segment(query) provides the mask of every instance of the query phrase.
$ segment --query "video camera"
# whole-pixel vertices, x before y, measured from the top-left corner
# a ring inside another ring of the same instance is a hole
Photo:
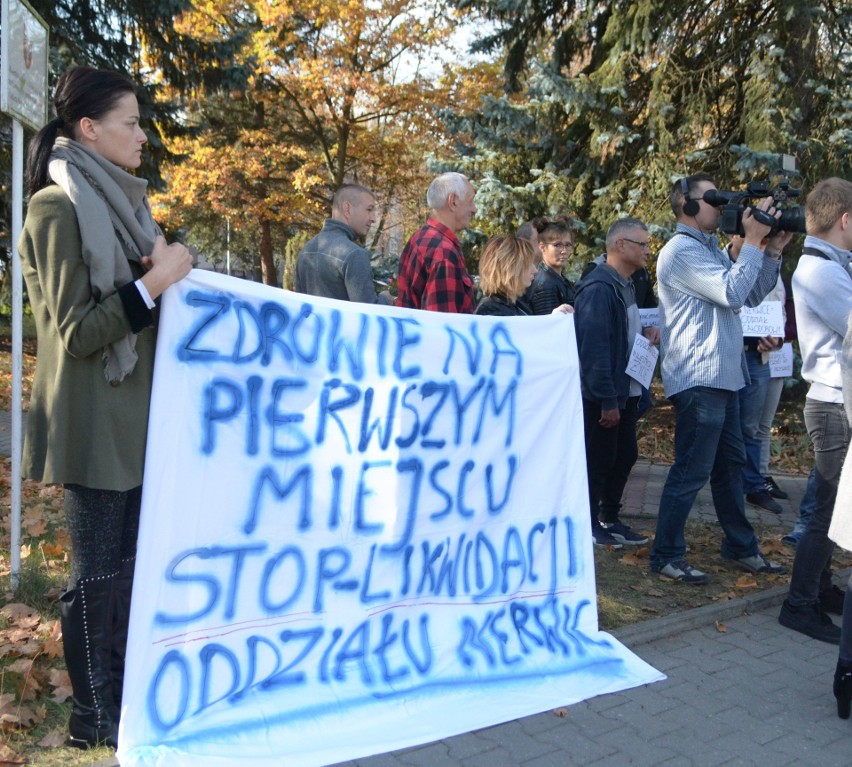
[[[755,219],[771,228],[770,237],[780,231],[806,233],[805,209],[801,206],[782,207],[789,199],[798,197],[801,193],[801,189],[791,187],[789,176],[796,173],[796,159],[789,155],[782,155],[782,177],[777,181],[774,190],[765,182],[751,181],[744,191],[738,192],[718,190],[709,190],[703,194],[703,200],[710,205],[721,209],[720,229],[727,234],[737,234],[744,237],[742,222],[743,214],[748,207]],[[756,207],[754,200],[772,196],[775,208],[781,211],[781,215],[778,219]]]

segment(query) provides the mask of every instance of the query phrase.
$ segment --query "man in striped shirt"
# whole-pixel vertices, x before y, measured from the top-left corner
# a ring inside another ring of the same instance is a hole
[[[466,268],[457,232],[468,227],[477,208],[474,202],[475,191],[469,180],[462,174],[450,172],[434,178],[427,191],[427,203],[431,210],[428,222],[410,237],[400,257],[397,305],[435,311],[461,313],[473,313],[475,308],[473,281]]]
[[[762,251],[760,244],[771,228],[759,222],[748,209],[742,214],[745,239],[738,261],[733,265],[713,234],[720,224],[720,211],[703,200],[704,192],[717,189],[711,177],[701,173],[675,182],[669,199],[678,223],[675,234],[660,252],[657,263],[658,292],[661,316],[662,376],[666,394],[675,407],[675,462],[670,470],[661,497],[654,545],[651,554],[652,570],[672,579],[694,584],[707,583],[709,576],[686,563],[685,525],[698,491],[710,480],[715,509],[724,533],[722,557],[752,573],[779,573],[784,569],[763,558],[754,531],[745,514],[742,475],[745,455],[740,425],[738,391],[748,381],[743,352],[743,337],[739,312],[743,306],[756,306],[775,284],[780,268],[780,252],[792,236],[788,233],[777,234]],[[772,198],[765,198],[758,207],[773,214]]]

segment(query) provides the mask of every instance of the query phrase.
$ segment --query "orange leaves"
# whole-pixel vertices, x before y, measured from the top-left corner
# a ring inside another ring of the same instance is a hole
[[[24,604],[18,603],[11,603],[3,606],[0,610],[0,615],[13,625],[22,628],[32,628],[39,624],[40,617],[37,611]]]
[[[758,584],[755,578],[750,575],[744,575],[739,577],[734,585],[736,589],[749,590],[758,588]]]
[[[649,551],[647,547],[642,547],[635,550],[630,550],[618,559],[618,563],[626,566],[643,567],[647,567],[649,564]]]
[[[59,621],[45,619],[34,609],[23,603],[10,603],[0,608],[0,616],[8,626],[0,631],[0,657],[15,659],[5,664],[3,669],[4,689],[13,690],[0,696],[0,731],[15,731],[26,730],[42,723],[48,714],[42,701],[46,695],[57,702],[64,702],[71,694],[70,681],[66,671],[51,667],[52,663],[62,652]],[[15,752],[0,752],[0,764],[17,764]],[[45,746],[61,746],[63,741],[49,736],[45,739]]]
[[[27,759],[13,751],[10,747],[4,744],[0,744],[0,767],[4,765],[12,765],[25,764]]]
[[[72,691],[70,679],[67,671],[59,669],[50,669],[48,677],[49,683],[53,690],[51,699],[58,703],[64,702],[72,697]]]

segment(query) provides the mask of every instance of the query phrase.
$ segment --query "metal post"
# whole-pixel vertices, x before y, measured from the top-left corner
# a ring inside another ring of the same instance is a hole
[[[23,191],[23,127],[19,120],[13,119],[12,228],[12,369],[11,416],[11,471],[12,497],[11,520],[11,583],[13,588],[17,588],[20,579],[21,559],[20,540],[21,508],[22,418],[21,410],[22,398],[22,323],[23,319],[22,274],[17,244],[22,227]]]

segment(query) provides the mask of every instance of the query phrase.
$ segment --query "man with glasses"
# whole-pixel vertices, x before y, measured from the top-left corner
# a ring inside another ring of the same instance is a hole
[[[650,309],[657,308],[658,302],[652,286],[651,279],[648,269],[643,266],[631,275],[636,295],[636,302],[639,309]],[[604,253],[587,264],[582,271],[580,279],[582,280],[598,266],[606,262],[608,254]],[[649,326],[646,335],[653,343],[658,343],[659,339],[658,328]]]
[[[525,299],[536,315],[546,315],[562,304],[574,305],[574,285],[562,274],[574,247],[573,231],[567,221],[553,220],[543,222],[538,233],[538,245],[543,255],[533,282],[525,295]]]
[[[789,241],[790,233],[779,233],[761,250],[761,242],[771,229],[757,220],[748,208],[743,214],[744,242],[737,263],[732,263],[713,235],[720,223],[720,211],[702,199],[707,191],[717,189],[711,177],[701,173],[674,182],[669,201],[677,220],[676,232],[660,252],[656,266],[661,314],[662,376],[666,395],[675,407],[675,461],[668,474],[661,498],[651,562],[652,570],[669,578],[693,584],[707,583],[709,576],[685,562],[685,525],[697,493],[710,480],[714,507],[725,536],[721,548],[722,558],[751,573],[782,573],[783,568],[768,561],[760,552],[758,541],[745,513],[742,474],[745,456],[740,424],[738,392],[749,378],[743,355],[743,336],[739,312],[743,306],[757,306],[774,285],[780,271],[780,252]],[[771,197],[760,201],[759,208],[774,214]]]
[[[622,495],[632,468],[638,457],[636,430],[642,385],[627,374],[628,361],[637,336],[643,333],[631,275],[645,266],[649,250],[648,234],[645,225],[637,219],[623,218],[611,225],[606,236],[607,257],[605,261],[578,282],[576,288],[575,319],[580,366],[589,495],[593,538],[596,546],[618,548],[624,545],[640,545],[648,543],[648,538],[635,532],[619,519]]]

